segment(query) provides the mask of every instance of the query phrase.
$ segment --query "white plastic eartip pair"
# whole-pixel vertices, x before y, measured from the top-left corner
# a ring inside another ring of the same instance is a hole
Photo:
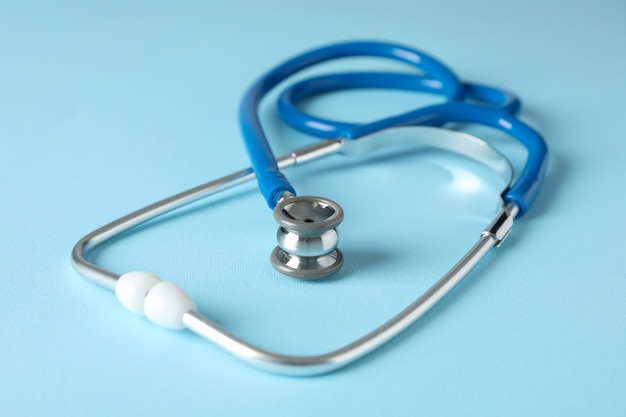
[[[185,327],[182,318],[185,313],[196,310],[195,303],[183,290],[174,283],[161,281],[159,277],[151,273],[135,271],[126,273],[120,276],[115,287],[116,296],[124,307],[135,314],[145,315],[152,323],[171,329],[181,329]]]

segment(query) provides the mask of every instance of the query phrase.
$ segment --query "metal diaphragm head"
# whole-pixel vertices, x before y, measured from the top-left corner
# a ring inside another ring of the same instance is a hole
[[[274,210],[274,217],[279,225],[277,233],[278,246],[273,250],[270,257],[272,265],[281,273],[300,279],[308,280],[321,278],[335,273],[343,264],[343,257],[341,252],[337,247],[339,238],[336,228],[343,219],[343,209],[335,202],[326,198],[311,196],[286,197],[278,203]]]

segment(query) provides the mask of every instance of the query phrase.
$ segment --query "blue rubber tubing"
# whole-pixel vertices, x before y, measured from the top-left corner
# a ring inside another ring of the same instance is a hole
[[[291,86],[282,93],[278,100],[278,110],[283,121],[299,131],[323,138],[334,138],[339,137],[355,139],[392,127],[416,125],[441,126],[450,122],[473,123],[492,127],[505,132],[523,144],[528,151],[528,156],[522,171],[513,184],[501,196],[506,203],[515,203],[520,209],[519,215],[523,215],[534,201],[541,187],[545,173],[547,162],[547,147],[541,135],[516,117],[521,107],[521,102],[514,94],[498,88],[470,83],[464,84],[466,102],[449,101],[445,103],[425,107],[365,124],[348,123],[321,118],[308,114],[297,107],[298,102],[320,94],[346,89],[361,88],[383,88],[420,91],[430,93],[441,93],[436,83],[432,83],[426,78],[408,74],[380,73],[341,73],[306,79]]]
[[[423,75],[396,73],[368,72],[332,74],[300,81],[283,92],[278,101],[278,112],[286,123],[298,130],[322,138],[339,138],[355,139],[391,127],[418,125],[441,126],[450,122],[475,123],[499,129],[520,141],[529,152],[524,168],[511,187],[503,193],[503,201],[518,205],[521,216],[527,211],[539,192],[545,173],[547,161],[547,148],[543,139],[538,133],[515,117],[521,107],[521,102],[515,95],[499,88],[471,83],[463,83],[445,66],[424,53],[398,45],[376,42],[352,42],[323,47],[298,56],[280,65],[259,79],[246,93],[240,109],[240,120],[247,148],[263,194],[269,206],[273,208],[279,195],[285,191],[296,193],[278,168],[272,152],[258,120],[257,109],[262,97],[277,84],[294,73],[315,64],[337,58],[352,56],[371,56],[391,58],[408,63],[422,70]],[[448,101],[442,104],[428,106],[366,124],[349,123],[324,119],[305,113],[297,107],[298,103],[310,97],[334,91],[356,88],[375,88],[409,90],[442,95]]]
[[[366,41],[334,44],[309,51],[290,59],[271,70],[256,81],[246,92],[240,105],[239,118],[242,134],[261,192],[270,208],[274,208],[280,195],[286,191],[296,194],[286,178],[280,171],[275,158],[259,120],[258,109],[262,99],[271,89],[290,76],[304,69],[323,62],[345,57],[366,56],[386,58],[402,62],[420,70],[434,83],[439,84],[438,88],[449,100],[461,100],[465,93],[463,85],[453,72],[437,60],[420,51],[400,45],[381,42]]]

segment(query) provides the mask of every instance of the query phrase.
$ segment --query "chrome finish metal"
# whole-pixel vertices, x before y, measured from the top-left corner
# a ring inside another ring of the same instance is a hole
[[[281,193],[277,200],[277,204],[286,199],[294,197],[294,196],[291,192],[287,191],[285,191]]]
[[[85,236],[76,243],[72,251],[72,265],[77,272],[87,278],[107,288],[114,289],[119,274],[108,271],[89,262],[85,259],[85,255],[95,247],[147,221],[208,196],[251,180],[255,178],[254,172],[250,169],[246,169],[190,189],[152,204],[129,214],[103,226]],[[281,158],[283,165],[287,166],[291,159]]]
[[[484,235],[492,236],[496,241],[495,247],[499,247],[504,240],[509,234],[512,228],[514,219],[519,212],[519,207],[514,204],[508,204],[501,209],[497,216],[487,227],[482,233],[481,236],[486,236]]]
[[[291,277],[303,280],[313,280],[323,278],[333,274],[339,270],[343,264],[343,254],[338,248],[329,253],[318,256],[299,256],[285,251],[277,246],[272,252],[270,256],[270,260],[273,267],[280,272]]]
[[[274,218],[279,224],[277,233],[278,247],[272,252],[270,259],[273,266],[280,272],[292,277],[309,280],[325,277],[334,273],[340,268],[343,262],[343,257],[340,251],[336,250],[339,238],[336,228],[343,219],[343,210],[339,204],[329,199],[311,196],[299,196],[280,200],[274,210]]]
[[[312,237],[318,236],[320,231],[324,231],[334,229],[340,224],[343,219],[343,210],[339,204],[327,198],[312,196],[299,196],[290,198],[284,199],[276,206],[273,213],[276,221],[283,227],[288,230],[298,232],[299,236]]]
[[[454,267],[414,302],[387,322],[359,339],[341,348],[324,354],[309,356],[291,356],[267,351],[250,344],[238,338],[196,312],[189,312],[182,318],[185,326],[196,333],[220,346],[235,356],[260,369],[285,375],[306,376],[328,373],[351,363],[377,348],[395,336],[417,320],[455,287],[482,259],[497,242],[492,235],[483,235],[478,241]]]
[[[389,321],[354,342],[328,353],[311,356],[293,356],[270,352],[245,342],[197,312],[188,312],[182,317],[186,327],[250,364],[264,370],[291,375],[314,375],[329,372],[345,366],[372,351],[399,333],[418,319],[455,287],[490,250],[504,239],[519,208],[513,205],[507,205],[480,237],[478,241],[453,268],[415,301]],[[513,177],[513,171],[507,159],[485,142],[464,133],[435,128],[419,126],[391,129],[393,133],[386,131],[355,140],[340,139],[321,142],[315,145],[297,150],[279,159],[279,168],[285,168],[336,153],[356,155],[390,145],[412,144],[445,149],[470,157],[492,168],[510,184]],[[92,281],[113,290],[119,275],[90,263],[86,258],[89,251],[110,239],[145,222],[190,203],[256,178],[252,169],[246,169],[180,193],[143,208],[110,223],[90,233],[78,241],[72,251],[71,261],[76,271]],[[337,257],[342,255],[337,249]]]
[[[398,146],[415,145],[421,147],[445,150],[468,157],[477,161],[493,170],[506,180],[507,186],[513,181],[513,169],[508,159],[485,141],[467,133],[438,128],[426,127],[400,127],[384,130],[358,140],[346,140],[339,152],[344,155],[359,156],[383,148]]]
[[[312,257],[324,255],[329,253],[336,249],[339,241],[339,236],[336,229],[327,230],[318,236],[305,237],[288,230],[283,227],[279,227],[277,233],[278,246],[284,251],[290,254],[299,256]]]

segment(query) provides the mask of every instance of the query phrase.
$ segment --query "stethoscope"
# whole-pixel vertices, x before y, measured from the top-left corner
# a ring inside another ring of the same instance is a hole
[[[90,233],[77,242],[72,251],[72,265],[82,275],[98,284],[115,290],[118,300],[133,313],[145,315],[152,322],[170,329],[189,329],[256,367],[273,372],[292,375],[312,375],[330,372],[354,361],[383,344],[413,323],[456,286],[491,249],[500,245],[512,228],[514,219],[526,213],[539,192],[547,164],[547,146],[539,134],[516,117],[521,103],[515,95],[495,87],[461,82],[451,70],[427,54],[401,45],[379,42],[351,42],[330,45],[301,54],[277,66],[254,83],[245,94],[240,107],[240,119],[243,136],[253,166],[167,198],[118,219]],[[507,186],[501,194],[503,206],[491,223],[486,227],[473,247],[438,281],[415,301],[390,320],[354,342],[329,353],[311,356],[292,356],[267,351],[237,337],[199,313],[192,299],[177,285],[146,272],[130,272],[120,275],[97,266],[86,260],[86,256],[93,248],[143,223],[183,206],[256,178],[261,192],[279,225],[277,234],[278,244],[270,256],[271,264],[281,273],[300,279],[319,279],[335,273],[343,264],[343,256],[338,247],[337,227],[344,217],[341,206],[326,197],[298,196],[282,171],[287,168],[336,154],[360,155],[386,147],[407,145],[441,149],[462,155],[487,167],[505,180]],[[380,72],[336,73],[303,80],[286,89],[278,99],[278,111],[282,119],[293,128],[325,140],[275,158],[258,118],[258,107],[264,96],[278,84],[295,73],[319,63],[339,58],[369,56],[393,59],[407,64],[421,71],[423,75]],[[297,108],[300,101],[324,93],[353,88],[377,88],[410,90],[443,95],[448,101],[365,124],[349,123],[325,119],[308,114]],[[440,128],[450,122],[474,123],[500,129],[521,142],[528,152],[523,170],[516,176],[508,159],[488,143],[466,133]]]

